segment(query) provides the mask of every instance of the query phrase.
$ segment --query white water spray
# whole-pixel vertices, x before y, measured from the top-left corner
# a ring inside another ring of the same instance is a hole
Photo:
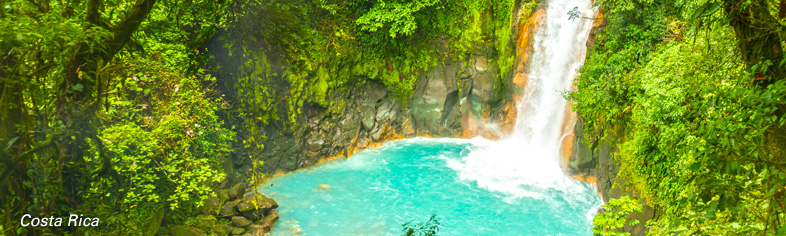
[[[503,194],[506,199],[512,201],[523,197],[546,198],[543,190],[555,190],[569,195],[585,189],[579,182],[564,175],[560,167],[560,141],[567,103],[561,93],[568,90],[586,54],[586,44],[592,25],[592,19],[580,18],[571,22],[567,13],[575,7],[586,17],[591,17],[594,11],[589,0],[572,1],[566,0],[549,0],[546,6],[545,18],[534,38],[534,50],[528,75],[529,81],[522,100],[518,105],[518,117],[513,134],[504,140],[496,142],[478,142],[480,147],[461,160],[449,160],[449,166],[458,171],[461,179],[465,181],[476,182],[480,187]]]

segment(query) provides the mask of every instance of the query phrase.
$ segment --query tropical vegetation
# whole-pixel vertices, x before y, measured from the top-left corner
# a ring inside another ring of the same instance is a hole
[[[217,1],[125,0],[54,1],[49,0],[9,0],[0,2],[0,175],[0,235],[76,234],[167,234],[169,225],[194,224],[193,217],[215,186],[227,181],[223,166],[234,148],[264,148],[261,141],[267,137],[257,128],[275,120],[285,120],[296,127],[296,117],[305,103],[316,103],[331,107],[325,95],[341,90],[346,84],[378,81],[404,102],[414,88],[418,72],[437,63],[436,41],[446,45],[449,54],[461,58],[473,50],[470,46],[479,41],[488,42],[499,55],[494,63],[507,70],[513,67],[512,33],[518,1],[461,0],[365,1],[326,0],[303,1],[281,0],[221,0]],[[24,214],[42,217],[80,214],[101,219],[101,227],[19,227],[19,221]],[[208,44],[220,42],[240,65],[238,71],[229,71],[214,63]],[[272,90],[274,82],[288,84],[288,90]],[[523,8],[532,11],[537,4],[528,0]],[[237,140],[237,133],[244,133],[243,140]],[[263,163],[255,161],[254,168]]]
[[[619,175],[630,195],[610,202],[611,207],[597,217],[595,232],[599,234],[619,234],[626,218],[619,215],[640,211],[642,204],[653,208],[658,216],[646,223],[651,235],[781,235],[786,233],[786,145],[785,132],[786,86],[783,55],[786,6],[783,1],[759,0],[737,1],[726,0],[692,1],[622,1],[608,0],[598,2],[607,24],[600,34],[569,98],[576,102],[575,108],[587,122],[586,131],[615,144],[620,148],[615,158],[620,167]]]

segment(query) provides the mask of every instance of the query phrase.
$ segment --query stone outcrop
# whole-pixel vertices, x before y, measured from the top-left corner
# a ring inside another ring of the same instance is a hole
[[[253,186],[247,183],[239,183],[227,189],[218,189],[213,196],[208,197],[205,201],[202,209],[200,210],[201,214],[195,217],[195,223],[189,226],[183,225],[178,225],[170,227],[170,233],[175,236],[206,235],[242,235],[247,236],[266,235],[271,231],[273,226],[278,221],[278,203],[274,200],[254,190]],[[219,196],[223,193],[232,193],[224,197]],[[221,221],[218,219],[226,219]]]
[[[584,121],[580,117],[575,126],[574,147],[573,155],[568,157],[567,170],[568,173],[581,179],[590,179],[594,180],[599,192],[603,198],[604,202],[608,202],[611,198],[618,198],[626,194],[634,194],[623,189],[624,180],[617,177],[619,170],[619,164],[616,160],[616,156],[619,152],[617,146],[621,141],[625,139],[624,130],[620,129],[613,132],[604,139],[600,139],[599,133],[592,133],[588,134],[584,132]],[[645,225],[647,221],[656,217],[657,213],[652,207],[647,206],[643,201],[639,203],[644,206],[642,213],[633,214],[628,218],[639,220],[640,223],[635,225],[625,225],[622,230],[631,233],[631,235],[645,235],[647,230]]]
[[[269,175],[311,166],[322,160],[333,157],[347,157],[356,151],[389,140],[418,136],[439,137],[473,137],[479,135],[491,138],[499,138],[509,128],[484,125],[491,123],[512,125],[512,122],[504,122],[515,116],[512,94],[513,86],[507,87],[502,84],[512,84],[512,76],[501,82],[499,75],[512,75],[497,68],[491,44],[477,43],[471,53],[461,56],[447,56],[449,51],[445,42],[437,41],[433,47],[438,60],[434,67],[419,72],[415,86],[409,98],[400,98],[387,91],[384,84],[376,80],[367,80],[363,83],[346,84],[343,88],[331,91],[326,98],[328,106],[315,103],[304,103],[295,117],[294,125],[287,119],[272,120],[266,125],[259,128],[258,133],[267,136],[261,141],[265,144],[263,149],[245,148],[240,141],[249,139],[249,132],[236,128],[238,142],[233,147],[233,152],[224,167],[229,178],[228,183],[247,180],[251,174],[248,170],[253,166],[251,156],[264,163],[258,171]],[[220,87],[226,95],[231,95],[233,81],[229,79]],[[279,108],[279,117],[292,117],[285,102]],[[288,83],[282,83],[275,90],[288,91]],[[229,121],[236,127],[241,127],[244,120]],[[229,74],[215,75],[220,79],[232,78]],[[221,54],[220,49],[216,49],[217,54]]]
[[[604,132],[608,135],[603,139],[601,139],[602,130],[596,130],[592,133],[585,133],[585,122],[579,113],[573,128],[574,132],[572,136],[567,137],[571,140],[563,140],[563,151],[565,158],[566,173],[580,179],[595,183],[605,203],[614,198],[618,198],[626,194],[634,194],[624,190],[624,180],[617,177],[619,170],[619,165],[615,156],[619,154],[618,144],[625,140],[625,130],[621,129]],[[628,219],[636,219],[641,223],[634,225],[624,225],[622,231],[631,233],[631,235],[647,235],[646,221],[657,217],[657,211],[643,202],[639,202],[644,206],[642,213],[629,215]],[[603,20],[594,21],[587,44],[587,49],[591,48],[597,43],[596,38],[609,22],[603,16],[603,9],[597,11],[594,18]],[[587,57],[591,56],[588,51]]]

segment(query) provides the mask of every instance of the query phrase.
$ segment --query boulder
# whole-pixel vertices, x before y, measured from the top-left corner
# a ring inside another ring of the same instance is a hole
[[[484,73],[488,68],[488,64],[485,56],[479,56],[475,58],[474,63],[474,68],[476,72],[480,73]]]
[[[221,203],[225,202],[229,200],[229,191],[226,189],[218,189],[220,190],[216,190],[216,194],[218,197],[220,203]]]
[[[364,129],[366,130],[370,130],[373,128],[375,120],[374,109],[373,107],[364,107],[366,106],[362,107],[362,116],[361,123]]]
[[[229,235],[232,231],[233,227],[232,226],[228,224],[223,224],[225,225],[216,226],[212,229],[213,235],[221,235],[219,236]]]
[[[231,218],[234,225],[238,227],[245,227],[251,225],[253,222],[244,217],[240,216],[234,216]]]
[[[196,218],[197,222],[195,226],[204,231],[209,231],[217,226],[218,221],[215,216],[209,215],[198,215]]]
[[[385,88],[385,85],[377,82],[370,82],[359,88],[363,91],[361,95],[360,93],[357,101],[360,105],[367,106],[373,106],[380,100],[387,97],[387,92]]]
[[[267,215],[258,221],[256,223],[260,225],[268,224],[272,227],[277,221],[279,218],[278,214],[277,216],[278,210],[276,209],[272,209]]]
[[[243,216],[248,219],[252,221],[254,221],[260,219],[264,214],[264,212],[260,210],[261,211],[255,211],[251,210],[253,211],[247,211],[242,213]]]
[[[242,201],[237,204],[237,208],[244,217],[253,221],[260,219],[264,212],[263,210],[259,209],[251,202]]]
[[[241,211],[241,213],[250,211],[255,210],[255,206],[251,203],[245,202],[246,201],[242,201],[237,204],[237,208],[240,213]]]
[[[394,99],[385,99],[381,104],[377,110],[376,118],[377,122],[380,122],[385,121],[385,122],[393,120],[396,118],[398,111],[398,105]]]
[[[319,151],[322,147],[324,143],[324,141],[320,134],[312,133],[308,139],[307,138],[306,147],[309,151],[315,152]]]
[[[417,127],[421,127],[427,129],[435,129],[439,127],[441,119],[444,104],[447,97],[448,91],[444,83],[440,78],[431,76],[427,77],[421,77],[422,80],[427,80],[427,82],[419,84],[423,86],[416,91],[411,104],[410,104],[413,117]]]
[[[229,189],[229,195],[230,199],[236,199],[242,197],[245,192],[245,183],[241,182],[236,184]]]
[[[235,214],[234,208],[232,204],[232,202],[225,202],[219,210],[219,215],[220,217],[224,217],[231,216]]]
[[[238,227],[233,227],[231,233],[234,235],[242,235],[246,230],[244,228]]]
[[[292,171],[296,170],[298,166],[297,165],[297,157],[295,156],[290,156],[282,163],[282,167],[287,170]]]
[[[244,201],[249,202],[256,202],[256,205],[260,211],[266,212],[271,209],[275,209],[279,206],[277,202],[273,199],[269,198],[262,194],[257,192],[252,192],[243,196]]]
[[[245,235],[257,236],[261,236],[266,234],[270,232],[272,229],[271,225],[261,225],[253,224],[246,228],[247,230]]]
[[[215,195],[211,195],[204,200],[204,204],[201,210],[202,214],[217,214],[220,206],[220,198]]]
[[[379,127],[383,125],[380,124],[371,131],[370,136],[374,141],[379,141],[382,136],[384,129],[381,127]]]
[[[495,100],[497,95],[496,84],[496,79],[493,75],[493,73],[484,73],[479,75],[472,78],[472,85],[471,94],[480,98],[483,104],[487,104]]]
[[[173,236],[201,236],[205,234],[197,228],[184,225],[175,225],[170,228],[170,234]]]
[[[361,125],[360,116],[355,114],[350,111],[345,114],[338,123],[336,133],[333,137],[333,143],[338,146],[346,147],[351,146],[356,142],[360,129]]]

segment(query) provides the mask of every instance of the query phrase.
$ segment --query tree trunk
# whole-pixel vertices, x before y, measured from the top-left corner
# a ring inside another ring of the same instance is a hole
[[[13,70],[18,62],[17,55],[1,49],[2,54],[0,58],[0,202],[7,212],[0,219],[5,227],[10,227],[19,220],[20,214],[23,210],[30,193],[28,188],[24,187],[23,182],[29,180],[27,173],[27,162],[17,160],[17,156],[23,148],[25,143],[25,138],[22,131],[18,129],[16,125],[21,125],[25,118],[23,93],[26,81],[21,81]],[[8,228],[9,232],[0,231],[0,235],[5,233],[12,234],[10,230],[15,228]]]
[[[781,0],[779,6],[779,10],[778,19],[784,19],[782,18],[786,17],[786,0]]]
[[[724,5],[724,9],[730,21],[729,22],[734,30],[738,40],[737,44],[742,53],[742,57],[747,66],[751,67],[769,62],[770,66],[765,71],[761,71],[760,85],[766,86],[783,77],[783,68],[779,65],[783,57],[783,53],[778,32],[780,25],[776,19],[770,13],[764,0],[751,0],[749,4],[744,4],[743,1],[731,1],[727,0]]]
[[[100,87],[102,82],[98,72],[99,66],[109,63],[116,53],[120,51],[150,12],[157,0],[138,0],[129,13],[112,31],[112,36],[97,45],[82,44],[78,45],[77,53],[71,60],[66,69],[64,81],[60,85],[60,97],[58,111],[61,120],[68,127],[69,137],[61,141],[64,167],[61,173],[62,185],[66,200],[76,205],[82,202],[79,196],[83,195],[81,187],[86,185],[78,182],[87,174],[82,171],[86,170],[84,155],[90,146],[87,139],[95,137],[97,133],[97,126],[93,119],[100,103]],[[85,19],[88,23],[87,27],[100,26],[99,0],[89,0]],[[104,158],[104,167],[111,166],[108,159]],[[113,171],[107,168],[102,171]]]

